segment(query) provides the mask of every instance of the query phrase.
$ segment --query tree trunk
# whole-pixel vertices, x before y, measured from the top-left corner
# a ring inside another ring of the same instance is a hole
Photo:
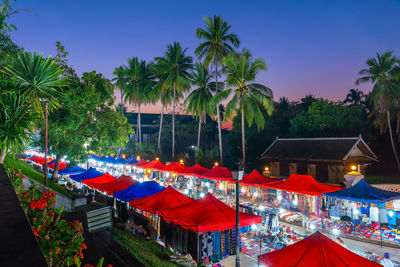
[[[158,143],[157,147],[159,151],[160,149],[161,137],[162,129],[163,121],[164,109],[164,105],[162,105],[161,112],[160,123],[159,130],[158,139]]]
[[[139,104],[138,107],[138,117],[137,122],[138,136],[138,140],[140,144],[142,142],[141,129],[141,104]]]
[[[4,161],[6,154],[7,149],[5,148],[2,150],[0,150],[0,164],[4,164]]]
[[[60,162],[63,155],[61,154],[57,154],[56,157],[55,162],[54,169],[51,179],[54,180],[58,173],[59,167]]]
[[[45,101],[45,161],[44,168],[45,166],[44,172],[45,180],[45,184],[47,187],[48,177],[48,165],[47,161],[48,151],[48,101]]]
[[[197,145],[197,149],[200,149],[200,144],[201,130],[201,120],[199,116],[199,121],[198,132]]]
[[[176,83],[174,83],[173,94],[173,101],[172,118],[172,162],[174,162],[175,156],[175,107],[176,89]]]
[[[221,124],[220,113],[219,104],[217,104],[217,113],[218,131],[219,147],[220,165],[223,166],[223,154],[222,137]],[[215,83],[216,87],[216,91],[217,90],[218,78],[218,71],[217,62],[217,58],[215,58],[216,77]]]
[[[400,164],[397,153],[394,142],[392,131],[391,125],[390,114],[389,110],[387,110],[387,119],[389,130],[389,131],[391,142],[392,147],[396,162],[398,168],[400,173]]]
[[[123,103],[123,96],[122,87],[120,91],[121,91],[121,101],[120,106],[121,110],[121,114],[123,117],[123,106],[124,108]]]
[[[242,105],[241,109],[241,113],[242,127],[242,162],[243,170],[245,170],[245,166],[246,162],[245,153],[246,148],[245,145],[245,122],[244,109]]]

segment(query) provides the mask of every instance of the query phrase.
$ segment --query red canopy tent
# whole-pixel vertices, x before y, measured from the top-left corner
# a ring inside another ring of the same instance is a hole
[[[110,195],[113,195],[114,193],[125,189],[138,182],[130,176],[125,175],[121,175],[120,177],[115,180],[112,181],[107,183],[98,184],[94,185],[96,189],[105,192]]]
[[[216,180],[221,181],[227,181],[232,179],[232,174],[228,168],[217,166],[215,166],[215,167],[200,175],[197,176],[201,178]]]
[[[33,156],[29,158],[28,159],[32,161],[33,161],[39,157],[36,155],[34,156]]]
[[[182,164],[176,162],[172,162],[163,168],[159,170],[165,172],[169,172],[176,173],[187,169],[190,168]]]
[[[39,163],[37,164],[43,165],[45,164],[45,160],[44,157],[39,157],[35,159],[34,162]],[[51,162],[52,160],[53,162],[53,158],[49,158],[51,157],[47,158],[47,163]]]
[[[59,163],[59,168],[57,169],[61,170],[66,168],[66,166],[67,168],[66,163],[62,162]],[[54,162],[50,164],[49,163],[48,168],[54,169],[55,165],[55,162]]]
[[[272,183],[264,186],[264,187],[275,189],[296,193],[305,194],[309,195],[320,196],[324,193],[332,192],[337,191],[341,189],[340,187],[322,184],[318,182],[310,175],[306,175],[292,174],[287,180],[279,183]]]
[[[146,160],[142,159],[140,161],[136,163],[130,164],[131,166],[138,167],[148,164],[148,162]]]
[[[164,168],[166,165],[157,160],[154,160],[149,163],[145,165],[140,166],[136,166],[136,167],[144,169],[147,169],[156,170]]]
[[[365,267],[370,266],[381,266],[381,265],[360,256],[350,251],[318,232],[315,232],[314,234],[294,244],[279,250],[261,255],[258,262],[264,266],[285,267],[294,267],[325,266],[334,267],[361,266]]]
[[[198,164],[196,164],[184,170],[178,172],[179,175],[196,176],[201,175],[210,170]]]
[[[95,178],[83,180],[82,182],[87,185],[91,187],[96,188],[96,185],[99,184],[109,183],[110,182],[116,180],[116,178],[108,173],[107,173],[103,175]]]
[[[187,204],[173,208],[164,209],[159,211],[160,216],[166,220],[172,222],[181,226],[181,227],[193,232],[207,232],[227,230],[235,228],[236,222],[236,211],[232,208],[217,199],[212,194],[208,193],[203,199],[195,200]],[[248,214],[240,212],[240,226],[242,227],[262,223],[262,217]]]
[[[155,214],[157,214],[159,210],[162,210],[168,208],[172,208],[176,207],[190,203],[195,200],[179,192],[169,185],[167,188],[153,195],[137,199],[130,200],[129,204],[134,207],[139,209],[145,211]]]
[[[240,181],[240,185],[246,186],[261,187],[265,185],[265,184],[274,183],[278,183],[283,181],[283,179],[279,178],[272,178],[264,175],[260,173],[256,170],[253,170],[250,174],[246,175],[244,175],[242,180]],[[230,180],[229,183],[236,183],[236,181],[234,180]]]

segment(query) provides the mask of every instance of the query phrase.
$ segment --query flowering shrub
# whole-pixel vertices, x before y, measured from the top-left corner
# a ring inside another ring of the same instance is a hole
[[[83,241],[83,227],[80,221],[68,222],[62,217],[62,209],[56,209],[52,206],[56,203],[56,196],[54,192],[49,190],[41,192],[37,185],[32,184],[29,188],[25,189],[23,182],[25,176],[21,174],[20,170],[14,168],[8,170],[9,177],[13,184],[22,206],[32,227],[34,233],[38,241],[49,266],[67,266],[78,263],[83,259],[83,255],[82,250],[87,248]]]

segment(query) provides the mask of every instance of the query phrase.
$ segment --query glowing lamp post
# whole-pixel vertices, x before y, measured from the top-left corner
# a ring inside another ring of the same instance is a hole
[[[243,175],[244,171],[239,161],[238,166],[238,170],[236,171],[232,171],[232,178],[237,181],[236,182],[235,194],[236,196],[236,258],[235,263],[236,261],[236,267],[240,267],[240,254],[239,256],[240,250],[240,235],[239,208],[239,192],[240,188],[239,181],[242,180]]]

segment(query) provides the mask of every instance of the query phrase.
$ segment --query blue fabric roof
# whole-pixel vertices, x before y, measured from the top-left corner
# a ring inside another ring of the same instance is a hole
[[[67,168],[63,169],[58,171],[58,174],[63,175],[73,175],[80,174],[86,171],[87,170],[78,166],[73,166],[75,167]]]
[[[53,160],[47,163],[47,165],[49,165],[53,163],[55,163],[55,159],[53,159]],[[45,165],[46,164],[41,165],[44,167]]]
[[[82,173],[74,175],[71,175],[70,178],[78,182],[82,182],[83,180],[95,178],[103,175],[104,174],[98,171],[94,168],[91,168]]]
[[[333,192],[327,193],[322,194],[329,197],[351,200],[352,201],[370,203],[380,203],[389,201],[400,198],[400,193],[383,190],[374,187],[369,185],[363,178],[355,185],[351,187],[341,190]]]
[[[141,182],[139,182],[123,190],[114,193],[114,197],[115,197],[123,201],[128,201],[134,199],[136,199],[148,196],[155,194],[165,189],[165,187],[161,186],[161,185],[154,181],[148,181],[146,182],[139,183]]]
[[[96,160],[100,158],[94,154],[90,154],[91,157]]]
[[[138,162],[139,161],[134,158],[130,158],[132,159],[128,159],[127,164],[133,164]]]
[[[122,164],[126,164],[127,162],[124,158],[120,157],[115,161],[118,163]]]

